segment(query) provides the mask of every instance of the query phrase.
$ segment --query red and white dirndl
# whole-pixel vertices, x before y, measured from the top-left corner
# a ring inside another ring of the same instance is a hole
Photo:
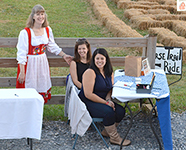
[[[17,77],[16,84],[16,88],[32,88],[36,89],[36,91],[43,96],[45,103],[47,103],[47,99],[51,99],[51,89],[52,83],[51,85],[50,71],[47,57],[45,53],[47,44],[41,44],[37,46],[32,46],[31,43],[31,32],[29,28],[25,28],[28,34],[28,48],[29,50],[27,56],[27,61],[25,67],[25,75],[26,73],[25,82],[22,84],[20,84],[18,80],[18,76],[20,72],[20,67],[18,63]],[[46,30],[48,38],[49,38],[49,30],[47,26],[46,29]]]

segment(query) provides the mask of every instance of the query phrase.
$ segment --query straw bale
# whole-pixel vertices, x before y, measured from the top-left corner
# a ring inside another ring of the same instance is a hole
[[[184,37],[178,36],[172,31],[168,30],[170,29],[160,28],[151,28],[148,30],[149,34],[157,34],[157,41],[158,41],[166,46],[181,47],[183,47],[185,50],[186,46],[186,39]]]
[[[183,37],[178,37],[174,40],[171,40],[170,42],[170,46],[175,47],[182,47],[184,50],[186,47],[186,39],[183,39]]]
[[[142,37],[138,32],[134,30],[129,26],[128,26],[124,23],[122,23],[124,22],[120,20],[118,21],[108,20],[107,24],[106,25],[107,28],[111,31],[113,31],[113,34],[118,37]]]
[[[105,1],[101,0],[89,0],[89,1],[92,7],[93,6],[95,5],[96,7],[100,6],[105,7],[107,7],[107,3],[106,5]]]
[[[157,21],[152,19],[153,16],[151,14],[151,18],[150,15],[146,16],[148,15],[143,15],[141,16],[133,16],[131,19],[132,27],[137,28],[142,30],[146,30],[151,27],[163,27],[163,23],[161,21]]]
[[[179,20],[179,16],[174,14],[157,14],[156,16],[156,20],[161,20],[159,21],[168,20]]]
[[[154,5],[150,8],[153,9],[161,9],[168,10],[170,13],[177,14],[177,6],[171,5]]]
[[[174,0],[137,0],[140,1],[145,1],[152,2],[156,2],[160,4],[174,5],[176,5],[176,1]]]
[[[120,0],[111,0],[117,4]],[[124,0],[127,1],[131,1],[129,0]]]
[[[172,29],[176,34],[181,36],[186,37],[186,22],[184,21],[172,21],[173,25],[172,24]]]
[[[141,36],[138,32],[134,30],[129,26],[127,25],[112,13],[108,7],[105,1],[103,0],[89,0],[93,8],[93,10],[98,19],[107,27],[109,31],[113,33],[115,36],[130,37],[141,37]]]
[[[179,16],[179,20],[181,20],[186,21],[186,14],[180,14],[182,15],[177,15]]]
[[[148,9],[147,12],[149,14],[169,14],[171,13],[167,10],[163,9]]]
[[[165,0],[165,3],[163,4],[168,5],[177,5],[177,2],[174,0]]]
[[[149,5],[147,6],[151,5],[150,6],[154,5],[158,5],[158,3],[157,2],[153,2],[141,1],[140,2],[132,1],[120,0],[119,2],[118,0],[117,7],[120,8],[124,9],[129,7],[130,6],[131,8],[131,5]]]
[[[146,5],[142,5],[134,4],[135,5],[130,5],[126,8],[129,9],[133,8],[138,9],[145,9],[146,10],[151,9],[151,6]]]
[[[167,29],[172,30],[173,23],[172,20],[164,20],[166,21],[162,21],[164,25],[164,28],[169,28]]]
[[[177,11],[177,14],[186,14],[186,11]]]
[[[163,0],[137,0],[140,1],[145,1],[152,2],[156,2],[160,4],[164,4],[165,1]]]
[[[186,15],[184,14],[179,15],[175,14],[161,14],[163,15],[159,14],[156,14],[155,16],[156,18],[154,19],[162,21],[167,20],[179,20],[186,21]]]
[[[140,9],[135,9],[131,8],[133,9],[126,9],[124,13],[124,17],[128,18],[129,19],[133,16],[137,16],[145,14],[143,13],[147,11],[146,10]]]

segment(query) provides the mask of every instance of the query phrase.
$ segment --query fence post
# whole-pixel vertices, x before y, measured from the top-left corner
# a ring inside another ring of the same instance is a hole
[[[151,69],[155,69],[155,60],[156,50],[157,36],[155,35],[149,35],[147,38],[147,58],[148,58]]]

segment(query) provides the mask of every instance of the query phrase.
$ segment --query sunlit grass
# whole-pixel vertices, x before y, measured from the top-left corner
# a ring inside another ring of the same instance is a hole
[[[52,0],[34,0],[36,1],[28,0],[8,0],[0,2],[0,37],[18,37],[19,33],[25,26],[27,18],[30,13],[33,6],[37,4],[43,5],[48,15],[48,19],[51,27],[53,29],[53,33],[55,37],[112,37],[113,35],[97,20],[92,11],[92,8],[87,0],[60,0],[56,1]],[[186,63],[183,66],[183,75],[182,80],[170,86],[170,90],[171,110],[177,112],[182,112],[186,110],[186,96],[185,92],[186,86],[186,76],[185,78],[186,70]],[[64,116],[64,105],[44,105],[44,120],[67,120]],[[140,54],[138,50],[134,48],[106,48],[110,56],[114,57],[115,56],[138,55]],[[122,20],[129,26],[131,21],[124,17],[124,10],[118,9],[115,3],[111,0],[104,0],[107,2],[108,6],[115,15]],[[17,74],[17,68],[0,68],[0,77],[15,77]],[[66,76],[69,72],[69,68],[65,67],[61,68],[50,68],[51,76]],[[17,48],[0,48],[1,53],[0,57],[16,57]],[[52,87],[52,94],[65,94],[65,87]],[[167,75],[168,82],[171,83],[171,82],[179,79],[179,76],[171,76]],[[148,31],[140,30],[136,29],[140,34],[144,36],[148,34]],[[131,104],[134,111],[138,108],[138,104]],[[125,67],[114,67],[114,70],[124,68]]]

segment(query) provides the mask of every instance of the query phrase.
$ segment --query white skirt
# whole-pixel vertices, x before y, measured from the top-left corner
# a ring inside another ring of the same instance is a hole
[[[51,85],[50,71],[47,57],[45,53],[44,54],[38,55],[28,55],[27,68],[25,80],[25,88],[33,88],[37,90],[37,92],[46,92],[51,88],[52,84]]]

